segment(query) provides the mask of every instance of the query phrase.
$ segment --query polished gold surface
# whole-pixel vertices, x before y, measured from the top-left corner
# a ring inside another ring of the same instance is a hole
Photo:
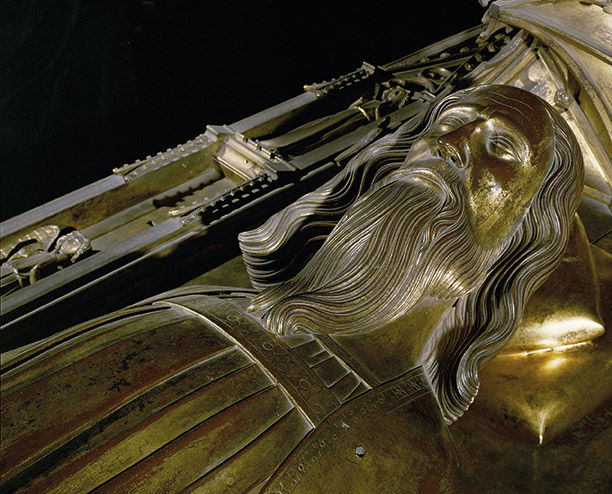
[[[459,455],[466,484],[465,493],[493,492],[512,493],[531,493],[536,494],[550,492],[569,494],[579,492],[605,494],[610,490],[610,473],[609,462],[612,439],[612,425],[611,400],[601,404],[594,412],[590,413],[563,434],[547,444],[537,445],[518,440],[488,427],[470,410],[451,429]],[[478,396],[474,404],[478,403]]]
[[[485,366],[482,372],[482,386],[473,411],[495,429],[529,443],[540,444],[550,442],[586,416],[612,396],[612,342],[610,331],[604,332],[604,326],[609,328],[612,321],[610,307],[612,255],[585,242],[584,233],[577,222],[575,234],[566,252],[565,261],[532,298],[526,312],[529,317],[523,319],[514,338],[499,356]],[[577,248],[585,248],[579,255]]]
[[[546,165],[551,159],[553,133],[551,123],[545,114],[534,111],[530,93],[512,92],[508,94],[501,92],[488,100],[478,93],[465,97],[461,101],[446,108],[440,113],[438,123],[419,142],[415,143],[411,152],[413,156],[423,152],[421,145],[424,141],[429,141],[425,152],[432,156],[432,150],[451,162],[460,170],[465,170],[465,186],[463,192],[467,202],[467,211],[470,227],[479,243],[488,248],[494,247],[519,220],[546,173]]]
[[[585,166],[585,185],[580,212],[591,241],[598,239],[610,230],[611,218],[609,205],[612,200],[612,155],[610,91],[612,76],[612,52],[609,41],[610,23],[610,12],[599,6],[573,0],[533,2],[518,0],[495,1],[485,17],[489,22],[489,30],[506,23],[523,28],[515,38],[491,60],[483,63],[474,69],[472,76],[475,84],[509,84],[529,90],[544,99],[560,111],[576,136],[582,152]]]
[[[603,335],[605,331],[602,309],[608,305],[602,302],[609,290],[605,280],[607,260],[602,260],[596,265],[593,253],[598,248],[590,244],[580,218],[576,216],[570,234],[569,242],[560,265],[542,286],[532,296],[515,334],[501,352],[501,356],[508,357],[528,356],[588,343]]]

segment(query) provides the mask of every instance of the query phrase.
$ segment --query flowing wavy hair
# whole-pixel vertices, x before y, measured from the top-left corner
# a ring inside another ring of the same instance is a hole
[[[423,365],[447,422],[451,423],[461,416],[472,402],[479,388],[478,368],[486,361],[496,355],[511,337],[519,322],[529,297],[547,278],[560,262],[568,240],[571,223],[580,199],[584,173],[581,153],[575,137],[562,117],[547,103],[540,100],[553,128],[553,156],[543,180],[522,220],[489,269],[484,281],[475,289],[457,299],[453,309],[440,320],[427,345]],[[244,259],[255,288],[272,288],[299,272],[318,249],[345,211],[373,184],[401,166],[413,142],[429,128],[443,110],[474,91],[507,92],[521,89],[499,86],[481,86],[457,92],[445,98],[403,125],[395,132],[378,140],[353,158],[342,173],[326,184],[272,217],[258,229],[241,234],[240,241]]]
[[[272,287],[290,279],[300,271],[319,248],[343,215],[372,185],[400,167],[413,143],[435,117],[431,111],[431,106],[419,103],[414,113],[396,131],[377,140],[353,157],[339,173],[319,188],[305,195],[287,207],[272,216],[258,228],[239,234],[239,243],[246,268],[254,288],[261,290]]]

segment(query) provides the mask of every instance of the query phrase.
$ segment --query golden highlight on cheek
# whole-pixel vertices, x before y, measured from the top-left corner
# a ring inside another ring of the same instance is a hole
[[[495,179],[489,171],[485,171],[480,175],[480,180],[471,184],[467,202],[467,212],[468,220],[477,241],[484,248],[494,248],[508,232],[515,220],[509,218],[509,212],[513,210],[515,205],[507,188],[503,188]]]
[[[529,168],[516,164],[495,162],[481,167],[475,163],[466,183],[468,214],[474,233],[480,244],[488,248],[494,246],[510,233],[513,226],[522,216],[525,210],[525,205],[533,198],[534,188],[533,184],[537,174],[535,168]]]
[[[438,139],[442,152],[442,156],[458,168],[464,168],[468,215],[475,235],[481,245],[491,248],[512,232],[513,227],[522,216],[536,189],[535,185],[542,179],[549,165],[552,142],[550,135],[541,136],[533,128],[533,123],[525,115],[505,109],[497,109],[494,114],[484,109],[475,101],[448,110],[440,119],[443,128],[452,129]],[[540,121],[542,116],[536,114],[533,121]],[[450,159],[455,156],[463,158],[458,160]]]
[[[472,183],[470,188],[473,192],[474,195],[478,195],[489,198],[492,200],[499,198],[503,190],[503,186],[505,183],[501,182],[498,175],[493,173],[488,169],[484,169],[478,174],[478,178]]]

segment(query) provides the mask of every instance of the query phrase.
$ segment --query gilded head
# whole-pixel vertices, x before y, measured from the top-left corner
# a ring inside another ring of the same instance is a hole
[[[481,86],[454,93],[432,106],[424,118],[424,129],[418,134],[411,122],[371,145],[351,161],[342,175],[279,213],[255,231],[244,233],[240,239],[248,269],[262,280],[291,272],[291,277],[271,283],[253,302],[270,331],[279,333],[304,332],[348,333],[358,331],[373,331],[400,318],[423,296],[452,300],[452,308],[431,331],[422,363],[435,390],[445,418],[450,422],[460,416],[478,392],[478,365],[495,355],[514,332],[529,296],[559,264],[567,242],[569,227],[579,201],[583,182],[582,158],[575,138],[562,117],[543,100],[522,89],[504,86]],[[292,265],[293,271],[278,270],[283,263]],[[303,246],[316,246],[315,253],[302,250]],[[322,226],[328,227],[329,236],[322,236]]]
[[[457,174],[462,182],[469,224],[479,244],[488,248],[495,246],[506,237],[520,222],[552,163],[554,146],[553,125],[545,102],[531,93],[511,86],[485,86],[476,89],[460,98],[445,105],[429,128],[414,144],[406,160],[406,167],[422,166],[443,170]]]

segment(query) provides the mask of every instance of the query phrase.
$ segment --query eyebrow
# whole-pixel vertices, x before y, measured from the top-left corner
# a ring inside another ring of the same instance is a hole
[[[466,122],[466,117],[462,113],[465,111],[464,108],[468,108],[470,107],[454,106],[446,108],[438,114],[436,120],[441,120],[448,116],[451,116],[461,121],[462,122]],[[476,113],[476,117],[480,116],[480,113]],[[451,114],[455,111],[455,115]]]

